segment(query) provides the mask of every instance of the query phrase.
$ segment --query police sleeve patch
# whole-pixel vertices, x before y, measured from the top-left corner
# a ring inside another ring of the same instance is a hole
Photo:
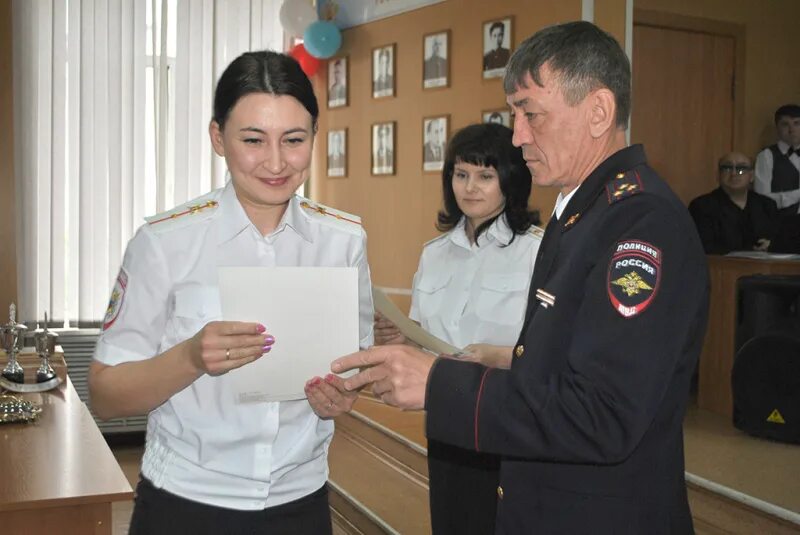
[[[115,322],[121,310],[128,282],[128,275],[124,268],[120,268],[118,276],[111,294],[103,322],[103,331],[108,330]]]
[[[646,242],[634,240],[619,241],[615,246],[608,270],[607,287],[608,296],[612,305],[619,314],[626,318],[632,317],[644,311],[653,301],[659,288],[662,256],[660,250],[654,246]]]

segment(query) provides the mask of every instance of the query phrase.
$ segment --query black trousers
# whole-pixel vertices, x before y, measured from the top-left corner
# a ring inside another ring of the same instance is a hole
[[[129,530],[130,535],[301,535],[331,535],[332,531],[327,486],[322,487],[313,493],[297,500],[259,511],[235,510],[208,505],[186,499],[157,488],[147,479],[141,478],[136,490],[135,503]]]
[[[429,439],[428,446],[428,457],[430,500],[432,531],[434,535],[490,535],[495,533],[495,520],[497,505],[497,488],[499,481],[499,457],[488,454],[474,452]]]

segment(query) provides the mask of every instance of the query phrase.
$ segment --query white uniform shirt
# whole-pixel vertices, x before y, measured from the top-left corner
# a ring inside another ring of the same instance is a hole
[[[459,348],[475,343],[502,345],[513,345],[517,339],[524,319],[528,290],[542,233],[538,227],[531,227],[527,233],[517,236],[509,246],[503,247],[512,238],[512,232],[505,219],[501,215],[479,237],[478,246],[469,243],[465,230],[465,217],[460,220],[455,229],[425,244],[414,279],[410,317],[434,335]]]
[[[800,202],[800,189],[780,192],[772,192],[772,176],[774,161],[772,152],[769,148],[765,148],[757,155],[755,167],[755,176],[753,186],[754,191],[771,198],[776,202],[779,209],[785,208],[794,204]],[[792,164],[800,171],[800,153],[795,152],[788,158]],[[778,141],[777,145],[780,152],[786,154],[790,146],[783,141]],[[800,151],[800,146],[796,148]]]
[[[265,238],[248,219],[231,184],[148,221],[129,242],[122,266],[124,293],[119,299],[118,314],[106,319],[113,324],[102,333],[93,358],[107,365],[148,359],[195,335],[209,321],[221,319],[217,267],[225,266],[353,266],[359,269],[360,345],[365,348],[373,343],[371,286],[366,254],[366,236],[356,217],[329,209],[315,210],[314,205],[297,196],[291,199],[279,227]],[[157,487],[198,502],[241,510],[258,510],[298,499],[322,487],[328,478],[327,451],[333,434],[334,422],[321,420],[315,415],[307,400],[236,404],[227,376],[203,376],[149,414],[142,472]],[[169,213],[184,214],[170,220]],[[190,214],[192,207],[205,207]]]

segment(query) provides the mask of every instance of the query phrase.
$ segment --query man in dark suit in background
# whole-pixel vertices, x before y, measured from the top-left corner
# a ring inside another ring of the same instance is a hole
[[[721,157],[718,164],[718,173],[719,187],[713,191],[694,199],[688,207],[696,225],[705,251],[709,254],[725,254],[730,252],[747,250],[766,251],[774,250],[773,243],[780,227],[777,206],[773,200],[750,190],[753,179],[753,167],[749,158],[742,153],[732,152]]]
[[[513,143],[521,147],[535,185],[559,188],[557,203],[537,256],[522,333],[508,357],[509,370],[443,356],[437,358],[410,346],[379,346],[335,360],[331,370],[363,369],[344,383],[351,390],[373,382],[373,392],[387,403],[409,409],[426,409],[426,432],[429,439],[502,456],[496,533],[641,534],[686,534],[694,532],[685,487],[682,425],[692,376],[703,341],[707,319],[709,283],[705,256],[693,223],[683,204],[648,164],[641,145],[626,147],[625,136],[630,110],[630,64],[615,39],[589,22],[575,22],[544,28],[522,44],[510,60],[504,82],[507,101],[515,115]]]

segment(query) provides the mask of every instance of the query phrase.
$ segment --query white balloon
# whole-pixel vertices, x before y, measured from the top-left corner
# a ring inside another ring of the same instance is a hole
[[[309,25],[318,20],[317,13],[310,0],[284,0],[279,12],[280,21],[284,30],[292,36],[301,37]]]

